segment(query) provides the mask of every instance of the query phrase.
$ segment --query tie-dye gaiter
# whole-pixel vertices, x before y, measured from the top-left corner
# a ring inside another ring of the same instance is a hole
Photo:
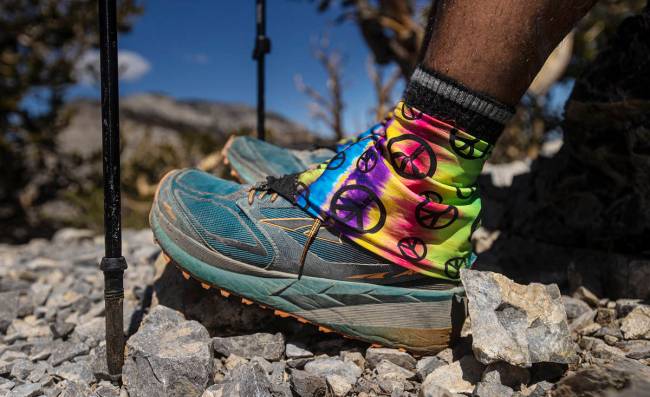
[[[492,146],[451,125],[412,108],[402,102],[396,108],[392,119],[388,120],[383,128],[377,128],[369,135],[351,144],[326,163],[298,175],[298,191],[296,203],[311,214],[338,229],[349,239],[375,254],[414,271],[438,278],[458,280],[460,268],[470,266],[474,259],[471,248],[470,235],[480,224],[481,203],[476,183],[484,162]]]

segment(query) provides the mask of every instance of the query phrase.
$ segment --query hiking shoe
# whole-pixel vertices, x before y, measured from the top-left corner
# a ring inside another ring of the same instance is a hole
[[[298,173],[313,167],[326,161],[345,148],[350,144],[366,137],[373,133],[379,133],[386,121],[375,125],[359,135],[349,139],[345,139],[339,142],[331,148],[320,148],[313,150],[294,150],[281,147],[272,144],[249,136],[237,136],[231,137],[224,147],[223,153],[226,162],[230,167],[234,176],[243,183],[252,184],[259,181],[263,181],[268,176],[279,177],[285,175]]]
[[[458,333],[464,319],[463,290],[456,282],[431,278],[389,262],[350,242],[333,228],[322,223],[277,193],[224,180],[197,170],[173,170],[160,182],[150,215],[150,221],[154,234],[162,249],[183,272],[210,286],[220,288],[223,294],[235,294],[247,303],[251,301],[272,309],[282,317],[288,316],[320,326],[321,330],[335,332],[372,343],[423,353],[433,353],[447,347],[453,335]]]

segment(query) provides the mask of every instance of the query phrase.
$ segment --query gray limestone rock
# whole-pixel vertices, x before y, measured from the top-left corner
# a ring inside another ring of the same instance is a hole
[[[8,397],[32,397],[39,396],[42,391],[42,385],[39,383],[26,383],[15,387],[9,392]]]
[[[346,379],[351,384],[355,384],[362,372],[362,370],[356,364],[349,362],[344,362],[337,358],[321,358],[308,362],[305,366],[305,371],[318,376],[325,377],[329,375],[339,375]]]
[[[494,383],[483,382],[479,382],[476,386],[471,396],[480,397],[511,397],[514,393],[513,389],[507,386],[502,385]]]
[[[634,309],[642,304],[640,299],[618,299],[615,303],[615,307],[616,313],[618,318],[624,317],[628,314]]]
[[[309,372],[300,370],[293,370],[291,373],[291,388],[294,393],[301,397],[322,397],[326,395],[328,389],[325,378],[319,375],[313,374]]]
[[[326,378],[326,382],[330,391],[334,397],[345,397],[352,388],[352,386],[347,380],[347,379],[339,375],[333,374],[335,375],[328,375]]]
[[[12,322],[17,317],[18,313],[18,309],[19,291],[0,292],[0,332],[5,333],[7,329]]]
[[[415,369],[416,361],[410,354],[396,349],[386,348],[371,348],[366,349],[366,359],[370,367],[373,368],[383,360],[386,360],[409,370]]]
[[[566,311],[567,317],[570,320],[576,318],[592,309],[587,303],[582,300],[573,297],[567,296],[562,296],[561,299]]]
[[[628,358],[637,359],[637,360],[650,358],[650,341],[644,340],[632,340],[628,341],[620,341],[613,345],[622,350]]]
[[[48,361],[52,366],[56,366],[65,361],[67,361],[75,357],[89,353],[89,347],[84,343],[76,343],[58,340],[54,342],[54,346],[50,355]]]
[[[443,366],[437,368],[426,377],[422,385],[423,389],[427,385],[434,384],[454,393],[472,393],[475,384],[479,382],[485,367],[472,356],[468,355],[463,357],[459,360],[447,365]]]
[[[207,397],[272,397],[271,384],[264,371],[258,363],[253,362],[245,364],[242,364],[229,373],[222,383],[212,386],[205,391],[202,396]]]
[[[432,383],[426,383],[428,384],[423,384],[417,397],[463,397],[462,394],[453,393],[439,386]]]
[[[626,340],[627,339],[650,339],[650,306],[638,306],[631,311],[628,315],[621,320],[621,330]]]
[[[94,376],[90,365],[85,362],[67,362],[55,368],[52,373],[54,376],[73,382],[87,385],[94,381]]]
[[[250,335],[227,337],[217,337],[213,339],[212,345],[215,351],[221,355],[226,356],[233,354],[249,359],[257,356],[262,357],[268,360],[275,361],[281,359],[284,353],[285,347],[284,336],[280,333],[273,334],[263,333],[257,333]]]
[[[422,381],[434,370],[437,368],[449,364],[438,357],[432,356],[427,356],[419,360],[416,365],[416,372],[419,380]]]
[[[286,357],[289,359],[296,358],[301,358],[312,357],[313,353],[305,348],[305,346],[301,344],[287,343],[285,350]]]
[[[501,384],[512,388],[517,389],[522,385],[527,385],[530,381],[530,373],[528,369],[514,366],[504,362],[497,362],[488,365],[485,370],[482,376],[482,382],[489,383]]]
[[[564,309],[558,287],[554,285],[545,285],[534,283],[527,285],[517,284],[500,274],[466,269],[462,269],[461,278],[467,292],[469,312],[473,339],[472,348],[478,360],[485,364],[500,361],[505,361],[517,366],[528,367],[537,362],[551,362],[568,363],[576,361],[575,347],[571,339]]]
[[[162,396],[200,396],[210,380],[212,373],[213,358],[209,335],[206,329],[197,322],[185,320],[181,314],[163,306],[155,306],[144,319],[140,329],[126,343],[127,354],[123,371],[123,380],[131,397]]]

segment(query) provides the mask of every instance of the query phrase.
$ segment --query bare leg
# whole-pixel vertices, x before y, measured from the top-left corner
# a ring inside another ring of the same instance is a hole
[[[423,62],[425,66],[461,82],[469,88],[489,95],[509,105],[516,105],[551,52],[562,39],[596,2],[595,0],[434,0],[434,20],[430,38]]]

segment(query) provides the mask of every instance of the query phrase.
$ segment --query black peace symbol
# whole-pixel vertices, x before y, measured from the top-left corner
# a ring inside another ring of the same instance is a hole
[[[397,246],[403,258],[411,262],[416,262],[420,261],[426,257],[427,249],[426,245],[423,240],[417,237],[405,237],[398,241]]]
[[[327,164],[326,169],[331,170],[335,170],[341,167],[344,163],[346,159],[346,155],[344,151],[337,153],[332,159],[331,158]]]
[[[471,238],[474,232],[481,226],[482,222],[482,214],[483,210],[482,208],[479,212],[479,213],[472,223],[470,231],[470,234],[467,241],[471,242]]]
[[[438,193],[431,191],[421,193],[426,198],[416,206],[416,220],[422,227],[430,229],[442,229],[447,227],[457,219],[458,215],[458,209],[452,205],[448,205],[441,209],[439,204],[442,204],[442,198]]]
[[[415,135],[410,134],[392,138],[388,143],[387,148],[390,155],[391,163],[398,174],[407,179],[423,179],[427,177],[431,177],[435,172],[437,163],[433,150],[425,140]]]
[[[347,185],[338,190],[332,198],[330,206],[331,216],[342,224],[359,233],[373,233],[379,231],[384,225],[386,218],[386,211],[384,206],[377,196],[372,190],[365,186],[359,185]],[[373,224],[367,224],[368,220],[363,218],[375,208],[379,213],[379,216]]]
[[[466,266],[467,260],[465,257],[455,257],[446,261],[444,271],[447,276],[452,279],[458,279],[460,275],[460,269]]]
[[[481,141],[477,138],[469,138],[459,137],[457,128],[452,128],[450,132],[450,145],[453,151],[458,155],[463,158],[472,160],[482,158],[486,156],[490,148],[481,153],[476,153],[476,144]]]
[[[461,199],[466,199],[473,198],[476,194],[478,190],[478,185],[474,185],[467,188],[462,188],[456,187],[456,196]],[[463,190],[464,189],[469,189],[469,193],[464,195]]]
[[[302,209],[305,210],[309,207],[309,199],[310,191],[307,185],[301,182],[297,182],[296,189],[294,196],[294,201],[297,206]],[[299,205],[298,200],[301,196],[305,201],[304,205]]]
[[[409,105],[404,102],[402,102],[401,111],[404,118],[411,121],[421,119],[423,113],[415,109]]]
[[[376,151],[371,147],[362,154],[357,161],[356,166],[359,171],[363,173],[367,173],[373,170],[377,164],[378,156]]]

